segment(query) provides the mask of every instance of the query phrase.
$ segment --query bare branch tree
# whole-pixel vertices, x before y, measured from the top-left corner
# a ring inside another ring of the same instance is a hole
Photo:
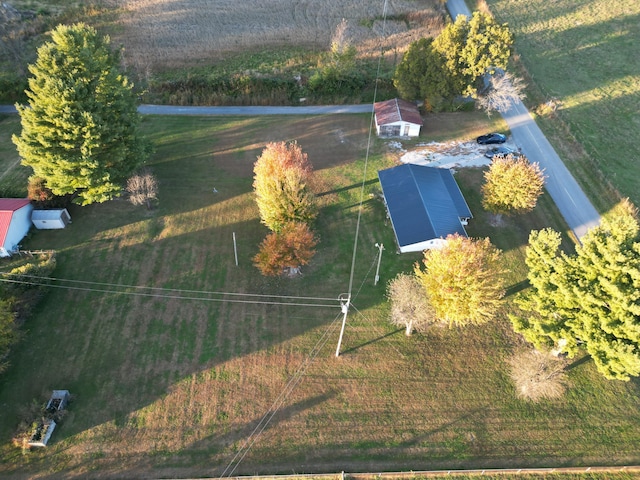
[[[350,48],[351,44],[350,40],[347,34],[348,22],[344,17],[338,25],[337,25],[331,40],[331,50],[333,54],[339,55],[344,54],[346,50]]]
[[[529,350],[515,354],[509,361],[510,367],[510,375],[515,384],[518,396],[525,399],[536,401],[543,399],[557,398],[563,395],[567,387],[568,381],[565,368],[566,364],[563,358],[555,357],[547,353],[543,353],[536,350]]]
[[[146,205],[148,210],[151,210],[153,200],[157,200],[158,190],[158,181],[148,168],[143,168],[136,174],[128,179],[126,189],[129,194],[129,199],[133,205]]]
[[[508,72],[497,72],[489,77],[488,83],[483,92],[479,94],[476,103],[477,108],[484,110],[489,116],[493,111],[504,112],[507,110],[519,100],[525,97],[524,90],[526,86],[521,78],[515,76]]]
[[[391,303],[391,316],[390,320],[392,324],[406,328],[405,333],[409,337],[413,330],[420,330],[432,323],[436,320],[432,307],[429,305],[426,292],[414,275],[401,273],[388,283],[387,297]]]

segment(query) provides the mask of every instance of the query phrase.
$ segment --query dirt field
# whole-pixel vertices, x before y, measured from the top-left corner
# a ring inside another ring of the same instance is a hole
[[[387,17],[393,18],[382,24],[384,1],[373,2],[362,0],[249,0],[240,2],[236,0],[221,0],[214,2],[203,0],[178,0],[169,2],[165,0],[110,0],[110,4],[121,10],[120,27],[112,34],[113,44],[124,46],[126,60],[137,68],[153,70],[195,65],[199,62],[221,60],[228,52],[256,50],[283,45],[327,48],[335,28],[344,17],[349,23],[349,36],[362,54],[378,54],[382,45],[391,56],[403,52],[407,45],[418,38],[438,32],[442,24],[442,7],[437,0],[390,0],[387,4]]]

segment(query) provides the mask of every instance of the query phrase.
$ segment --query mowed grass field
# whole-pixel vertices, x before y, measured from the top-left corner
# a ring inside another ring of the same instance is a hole
[[[549,2],[542,0],[486,0],[491,10],[499,20],[508,22],[516,37],[516,49],[538,91],[530,100],[534,102],[558,101],[560,107],[551,118],[542,114],[538,121],[569,167],[578,177],[600,210],[605,211],[618,200],[609,188],[612,184],[621,195],[629,197],[636,205],[640,205],[640,144],[637,139],[640,126],[640,55],[638,55],[640,2],[629,0],[564,0]],[[562,123],[554,121],[555,115]]]
[[[225,474],[403,470],[603,464],[637,464],[640,460],[640,383],[604,381],[587,359],[576,359],[570,370],[571,387],[563,399],[533,404],[517,399],[507,372],[506,359],[522,345],[503,316],[485,326],[462,329],[435,328],[410,338],[388,323],[384,286],[398,271],[410,271],[419,254],[397,255],[382,203],[377,198],[376,170],[394,165],[397,157],[377,140],[372,144],[365,176],[364,167],[370,122],[368,115],[346,116],[229,118],[145,117],[142,128],[157,148],[149,163],[160,180],[160,207],[151,212],[118,199],[102,205],[71,209],[73,224],[63,231],[36,232],[24,243],[27,248],[58,251],[57,278],[72,280],[51,288],[35,316],[24,325],[25,337],[11,358],[13,366],[0,379],[0,477],[26,478],[219,476]],[[263,279],[250,262],[267,230],[260,225],[251,190],[252,165],[267,141],[297,140],[315,166],[322,209],[316,227],[321,242],[312,264],[296,279]],[[552,203],[546,197],[535,212],[498,228],[489,227],[478,201],[482,170],[469,168],[456,174],[475,216],[468,229],[471,236],[489,236],[504,251],[509,270],[509,300],[527,276],[522,256],[529,230],[550,225],[563,229]],[[50,447],[24,455],[9,442],[22,412],[34,401],[45,401],[52,389],[68,389],[76,396],[62,425],[54,432]],[[484,130],[504,128],[497,118],[490,122],[478,112],[434,116],[427,120],[425,139],[468,140]],[[353,281],[353,307],[349,313],[341,357],[334,357],[341,315],[336,296],[348,290],[362,181],[365,185]],[[19,127],[17,117],[1,118],[3,168],[16,164],[5,134]],[[384,242],[380,284],[373,286],[378,250],[373,243]],[[239,263],[235,265],[232,236],[236,233]],[[24,174],[21,166],[14,166],[16,178]]]

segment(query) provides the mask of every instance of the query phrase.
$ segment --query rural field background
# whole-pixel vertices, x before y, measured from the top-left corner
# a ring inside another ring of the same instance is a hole
[[[340,358],[334,358],[340,312],[336,301],[325,308],[218,302],[214,299],[239,297],[202,292],[250,293],[334,298],[347,289],[369,123],[368,115],[353,116],[237,118],[145,117],[142,128],[157,147],[150,164],[160,180],[160,208],[149,213],[122,200],[71,210],[74,223],[64,231],[36,232],[26,243],[27,248],[54,248],[59,252],[56,277],[79,281],[50,291],[36,315],[24,326],[28,334],[11,359],[14,366],[3,376],[0,401],[6,413],[0,419],[1,476],[63,478],[79,475],[219,476],[238,454],[245,455],[235,474],[399,470],[430,468],[572,465],[590,463],[637,463],[640,419],[637,382],[605,382],[588,361],[577,359],[570,371],[571,388],[564,399],[534,404],[518,400],[506,372],[506,359],[522,345],[504,318],[479,328],[457,329],[437,328],[410,338],[388,324],[384,285],[397,271],[409,271],[419,255],[396,255],[382,204],[377,198],[376,170],[396,163],[382,142],[375,141],[368,166],[354,285],[354,298]],[[267,230],[260,226],[251,191],[251,167],[266,141],[297,139],[316,167],[322,210],[317,226],[321,241],[317,255],[301,279],[264,280],[249,261]],[[479,203],[480,169],[468,169],[457,174],[476,217],[468,230],[473,237],[489,235],[505,252],[510,271],[510,294],[520,289],[526,274],[522,256],[529,229],[558,224],[558,214],[547,198],[534,213],[498,229],[488,226]],[[8,442],[21,412],[33,401],[42,401],[53,388],[67,388],[77,397],[50,447],[24,456]],[[468,140],[487,127],[500,129],[503,125],[497,118],[492,126],[480,112],[436,115],[426,125],[435,140]],[[241,447],[273,404],[280,406],[261,436],[246,453]],[[385,243],[380,285],[372,286],[377,241]],[[16,117],[4,117],[2,132],[18,128]],[[232,232],[238,237],[239,267],[234,266]],[[154,287],[136,290],[122,285]]]
[[[564,399],[533,404],[516,399],[505,361],[524,344],[512,332],[505,315],[486,326],[461,330],[437,329],[409,338],[388,323],[384,286],[398,271],[410,271],[419,255],[395,255],[393,235],[377,195],[376,170],[394,165],[398,156],[375,140],[365,179],[365,196],[354,280],[354,297],[340,359],[334,357],[340,311],[337,302],[321,300],[328,307],[267,304],[280,298],[237,296],[243,294],[334,298],[348,287],[370,118],[363,115],[329,117],[189,118],[145,117],[142,128],[157,149],[149,163],[160,180],[160,207],[150,213],[123,200],[70,210],[74,223],[65,231],[33,233],[24,246],[58,250],[56,277],[75,280],[52,288],[34,317],[24,326],[25,336],[12,358],[13,367],[0,378],[0,477],[49,478],[140,476],[216,476],[226,470],[271,406],[281,406],[234,474],[353,471],[640,463],[640,382],[606,382],[587,359],[577,358],[569,371],[571,386]],[[489,0],[493,13],[516,29],[518,53],[532,80],[530,99],[545,130],[604,212],[617,200],[616,189],[640,204],[637,187],[639,150],[633,139],[638,123],[637,4],[630,1],[534,2]],[[144,76],[175,74],[251,57],[246,68],[267,71],[286,67],[302,51],[326,50],[335,24],[347,17],[361,56],[376,55],[382,42],[391,65],[410,42],[439,27],[436,1],[391,1],[387,37],[380,39],[382,2],[281,2],[125,1],[105,0],[83,16],[125,47],[126,64]],[[315,166],[322,210],[316,227],[321,241],[314,261],[297,280],[268,280],[260,277],[250,260],[267,231],[260,224],[251,191],[252,164],[268,141],[297,140]],[[508,300],[525,285],[524,247],[531,228],[566,228],[546,196],[533,214],[509,220],[503,228],[490,227],[480,205],[481,169],[465,169],[456,174],[475,217],[468,229],[471,236],[489,236],[504,252],[510,270]],[[76,397],[50,448],[24,456],[9,442],[19,418],[33,401],[43,402],[53,388],[68,388]],[[472,112],[428,116],[423,140],[468,140],[489,130],[505,130],[502,121]],[[9,136],[20,128],[17,117],[0,117],[0,187],[5,195],[23,195],[28,171],[21,166]],[[385,243],[379,286],[373,286],[377,242]],[[232,233],[238,238],[239,266],[234,265]],[[544,107],[553,98],[561,105],[554,113]]]
[[[221,0],[214,2],[203,0],[175,0],[168,2],[160,0],[112,0],[102,3],[122,11],[112,34],[114,42],[126,45],[126,55],[136,67],[154,72],[175,68],[191,68],[200,62],[213,62],[228,58],[229,53],[249,51],[255,52],[276,47],[288,49],[304,47],[314,50],[328,50],[334,31],[343,18],[349,22],[348,36],[361,54],[378,56],[382,47],[390,53],[400,55],[413,40],[436,33],[442,25],[442,5],[436,0],[389,0],[387,7],[387,21],[383,31],[383,2],[372,2],[364,0],[251,0],[247,1]]]

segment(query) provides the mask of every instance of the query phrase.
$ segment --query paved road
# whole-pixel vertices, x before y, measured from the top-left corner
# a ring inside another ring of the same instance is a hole
[[[373,109],[373,104],[361,104],[359,105],[339,105],[317,106],[247,106],[191,107],[152,105],[141,105],[137,108],[140,114],[168,115],[218,115],[222,116],[227,115],[249,116],[262,115],[307,115],[340,114],[371,113]],[[16,108],[12,105],[0,105],[0,113],[17,113]]]
[[[17,111],[13,105],[0,105],[0,114],[6,114],[17,113]]]
[[[515,144],[519,146],[528,159],[539,164],[545,171],[547,177],[545,186],[568,225],[578,239],[585,235],[588,229],[598,225],[600,221],[600,216],[537,125],[522,102],[518,101],[506,112],[502,114],[511,131]],[[451,17],[455,19],[460,14],[471,16],[464,0],[449,0],[446,5]]]
[[[207,107],[188,107],[172,106],[150,105],[141,105],[137,110],[142,114],[175,115],[284,115],[305,115],[371,113],[373,108],[372,104],[363,104],[361,105],[340,105],[318,106],[233,106]]]

